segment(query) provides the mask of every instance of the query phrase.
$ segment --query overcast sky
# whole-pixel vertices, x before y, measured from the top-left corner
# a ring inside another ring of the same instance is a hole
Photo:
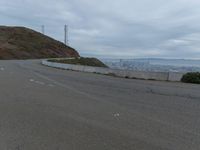
[[[180,58],[200,58],[200,0],[0,0],[0,25],[13,25],[29,27],[41,32],[41,25],[45,25],[45,33],[48,35],[53,37],[58,40],[63,41],[64,36],[63,29],[64,24],[69,24],[69,39],[70,45],[78,50],[83,55],[105,57],[125,58],[144,57]]]

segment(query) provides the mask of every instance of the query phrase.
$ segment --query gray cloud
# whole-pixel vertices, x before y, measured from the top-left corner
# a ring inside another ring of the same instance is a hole
[[[158,57],[181,58],[200,58],[200,29],[199,25],[200,21],[200,3],[196,0],[156,0],[152,1],[148,0],[115,0],[58,0],[33,0],[0,0],[0,24],[5,25],[13,25],[30,27],[36,30],[41,31],[40,26],[44,24],[46,28],[46,34],[59,40],[63,41],[63,25],[67,23],[70,27],[70,45],[78,50],[81,54],[85,55],[111,57]]]

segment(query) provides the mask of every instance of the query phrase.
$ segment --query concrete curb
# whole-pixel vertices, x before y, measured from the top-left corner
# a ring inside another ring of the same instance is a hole
[[[44,65],[51,67],[63,69],[70,70],[86,72],[92,73],[96,73],[109,75],[113,75],[119,77],[133,78],[140,79],[152,80],[167,81],[175,81],[173,82],[181,81],[181,79],[183,75],[183,73],[169,72],[149,72],[139,71],[123,70],[106,68],[98,67],[85,66],[79,65],[65,64],[53,62],[51,62],[47,60],[43,60],[42,63]]]

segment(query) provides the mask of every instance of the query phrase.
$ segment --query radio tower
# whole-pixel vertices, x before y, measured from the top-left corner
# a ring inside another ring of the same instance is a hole
[[[45,34],[45,27],[46,26],[42,25],[42,34]]]
[[[64,41],[65,45],[69,45],[69,44],[68,41],[69,43],[68,38],[68,25],[65,25],[64,28]]]

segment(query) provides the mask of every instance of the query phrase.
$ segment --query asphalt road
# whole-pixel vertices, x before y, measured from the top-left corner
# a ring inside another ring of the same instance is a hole
[[[0,149],[3,150],[200,150],[200,86],[189,84],[139,80],[126,79],[94,74],[69,71],[46,67],[41,65],[39,60],[33,60],[29,61],[0,61]]]

